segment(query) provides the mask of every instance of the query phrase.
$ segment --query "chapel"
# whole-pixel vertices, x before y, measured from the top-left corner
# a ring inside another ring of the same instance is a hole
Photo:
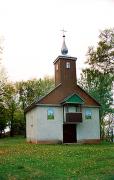
[[[99,112],[100,104],[77,84],[76,69],[76,62],[77,58],[68,55],[68,49],[66,45],[65,38],[65,34],[63,34],[63,42],[61,50],[61,54],[53,61],[55,72],[55,88],[50,92],[44,96],[38,99],[25,109],[26,117],[26,134],[27,142],[40,143],[100,143],[100,131]]]

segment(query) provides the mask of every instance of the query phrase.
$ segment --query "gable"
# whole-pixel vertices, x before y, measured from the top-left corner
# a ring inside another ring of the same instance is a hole
[[[64,99],[62,103],[65,104],[65,103],[68,104],[84,104],[84,102],[80,96],[76,94],[73,94],[69,96]]]

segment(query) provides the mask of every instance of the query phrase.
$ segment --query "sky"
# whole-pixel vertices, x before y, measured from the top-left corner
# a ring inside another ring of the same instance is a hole
[[[54,76],[54,70],[53,61],[58,57],[56,56],[61,55],[62,38],[62,34],[61,30],[64,28],[67,32],[66,33],[66,44],[69,51],[68,55],[70,56],[77,57],[77,75],[79,78],[82,68],[86,67],[85,66],[84,61],[86,60],[86,56],[87,52],[89,46],[96,46],[98,41],[98,36],[101,30],[114,27],[114,0],[9,0],[0,0],[0,35],[3,39],[3,47],[4,51],[3,56],[3,64],[6,70],[9,80],[16,81],[25,80],[35,78],[42,78],[45,76]]]

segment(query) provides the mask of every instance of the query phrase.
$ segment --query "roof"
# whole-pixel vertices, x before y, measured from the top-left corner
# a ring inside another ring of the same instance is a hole
[[[76,84],[73,89],[73,87],[65,87],[61,84],[60,84],[54,88],[54,89],[44,96],[38,99],[31,104],[25,109],[25,113],[26,113],[39,105],[45,106],[46,105],[50,105],[50,104],[54,106],[55,105],[61,105],[63,103],[64,105],[65,101],[67,103],[79,103],[85,106],[101,107],[99,106],[101,106],[99,102],[98,102],[84,90],[78,85]]]
[[[99,105],[97,106],[101,106],[101,104],[92,96],[81,87],[78,85],[77,86],[84,92],[91,98]]]
[[[58,86],[57,86],[48,93],[46,95],[39,97],[34,101],[33,100],[33,104],[32,102],[29,106],[26,107],[24,111],[25,111],[25,113],[37,106],[37,105],[39,102],[39,101],[43,99],[51,93],[61,85],[60,83]]]

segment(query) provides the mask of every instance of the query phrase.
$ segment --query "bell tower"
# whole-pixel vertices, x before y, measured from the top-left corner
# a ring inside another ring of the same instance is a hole
[[[76,57],[72,57],[67,55],[68,51],[68,49],[65,42],[65,35],[63,32],[63,42],[61,50],[61,54],[63,55],[57,57],[55,61],[54,60],[55,72],[55,86],[59,85],[60,83],[65,86],[67,87],[68,86],[74,86],[74,83],[75,85],[77,80],[76,75],[76,62],[77,58]]]

